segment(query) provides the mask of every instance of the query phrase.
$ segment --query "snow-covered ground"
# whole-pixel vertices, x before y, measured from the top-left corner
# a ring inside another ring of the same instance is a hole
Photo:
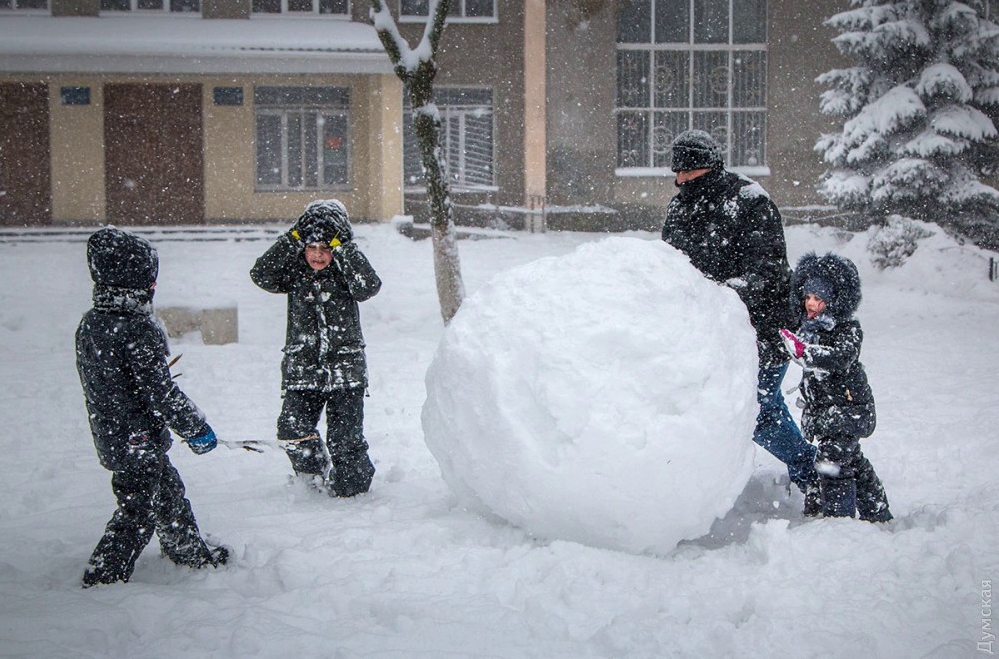
[[[863,357],[878,403],[878,431],[862,445],[883,480],[897,520],[883,527],[850,520],[802,520],[799,495],[785,492],[781,465],[757,449],[756,471],[733,510],[707,535],[664,555],[637,555],[560,541],[538,542],[519,529],[465,511],[455,503],[423,438],[420,417],[426,394],[423,380],[443,330],[436,300],[429,241],[411,242],[389,226],[360,226],[357,239],[385,282],[381,294],[361,305],[372,383],[366,409],[366,432],[378,470],[369,495],[337,501],[288,483],[289,464],[281,452],[254,454],[222,448],[201,457],[176,444],[170,455],[181,472],[203,531],[236,550],[230,567],[192,573],[160,558],[155,543],[142,555],[130,584],[81,590],[83,566],[114,507],[108,473],[97,465],[73,358],[73,331],[91,296],[82,237],[0,244],[0,636],[0,656],[45,657],[704,657],[973,657],[995,649],[991,584],[999,575],[999,284],[987,280],[988,254],[938,236],[926,239],[904,267],[883,273],[872,268],[863,251],[868,237],[801,225],[787,230],[792,261],[808,250],[837,250],[859,263],[866,296],[859,313],[866,335]],[[271,438],[279,405],[279,360],[285,324],[284,299],[254,288],[246,273],[268,242],[156,240],[161,259],[157,306],[238,304],[240,341],[211,347],[192,335],[173,342],[181,386],[205,411],[218,434],[226,439]],[[516,234],[459,244],[466,286],[471,295],[499,271],[545,256],[564,254],[602,235]]]

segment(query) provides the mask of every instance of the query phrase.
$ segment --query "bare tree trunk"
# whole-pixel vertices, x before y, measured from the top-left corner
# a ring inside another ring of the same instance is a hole
[[[430,0],[430,16],[418,51],[425,54],[416,59],[408,44],[401,36],[383,0],[371,0],[371,15],[380,39],[395,68],[396,73],[403,83],[413,110],[413,125],[424,166],[430,212],[435,274],[438,297],[444,322],[448,324],[458,310],[464,298],[464,289],[453,221],[453,212],[445,159],[441,146],[441,123],[438,109],[433,103],[433,81],[438,69],[435,57],[445,21],[450,0]]]

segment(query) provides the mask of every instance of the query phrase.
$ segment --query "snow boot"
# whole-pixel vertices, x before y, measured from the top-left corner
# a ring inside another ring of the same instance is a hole
[[[285,439],[279,440],[285,451],[292,465],[294,472],[298,475],[321,475],[326,471],[327,459],[324,449],[324,443],[318,434],[313,434],[302,438],[289,440]]]
[[[819,480],[821,484],[822,512],[825,517],[854,517],[857,502],[855,481],[851,478],[840,479],[823,477]]]
[[[210,566],[216,568],[227,564],[231,555],[231,553],[228,547],[220,545],[216,547],[209,547],[209,552],[204,563],[195,567],[206,567]]]
[[[887,502],[877,505],[874,509],[862,507],[858,498],[858,513],[859,519],[874,523],[885,523],[892,520],[893,516],[889,509]]]
[[[130,577],[121,574],[99,568],[89,564],[84,573],[82,580],[82,588],[86,589],[96,585],[107,585],[119,582],[127,583]]]
[[[368,492],[375,470],[375,468],[365,450],[343,456],[338,456],[327,477],[327,485],[331,496],[346,498]]]
[[[167,557],[176,564],[194,569],[200,569],[206,567],[218,567],[227,563],[230,555],[229,549],[224,546],[211,547],[199,538],[197,544],[190,546],[182,553],[174,551],[169,553],[163,552]]]
[[[140,528],[136,533],[128,533],[132,529],[122,521],[125,517],[117,512],[95,548],[88,562],[82,581],[83,588],[101,584],[112,584],[118,582],[128,583],[136,562],[143,549],[148,542],[150,528]]]
[[[822,511],[822,499],[821,488],[817,480],[816,482],[807,484],[803,489],[804,497],[803,515],[806,517],[817,517]]]
[[[857,509],[859,518],[865,521],[877,523],[889,522],[893,517],[891,513],[884,488],[869,462],[864,458],[856,476],[857,492]]]
[[[88,566],[84,573],[82,580],[82,588],[86,589],[96,585],[107,585],[119,582],[127,583],[128,578],[120,576],[97,569]]]

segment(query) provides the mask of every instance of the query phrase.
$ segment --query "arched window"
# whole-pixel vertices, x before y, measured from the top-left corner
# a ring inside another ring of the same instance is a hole
[[[617,29],[617,167],[621,169],[670,168],[670,145],[675,135],[689,128],[706,129],[725,147],[728,166],[758,171],[766,167],[767,0],[627,0],[619,13]]]

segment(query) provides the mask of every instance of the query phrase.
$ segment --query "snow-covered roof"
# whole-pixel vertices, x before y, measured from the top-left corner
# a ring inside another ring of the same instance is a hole
[[[342,19],[283,17],[254,17],[250,19],[204,19],[197,15],[163,15],[82,17],[0,16],[0,72],[163,73],[392,73],[391,64],[372,26]]]

